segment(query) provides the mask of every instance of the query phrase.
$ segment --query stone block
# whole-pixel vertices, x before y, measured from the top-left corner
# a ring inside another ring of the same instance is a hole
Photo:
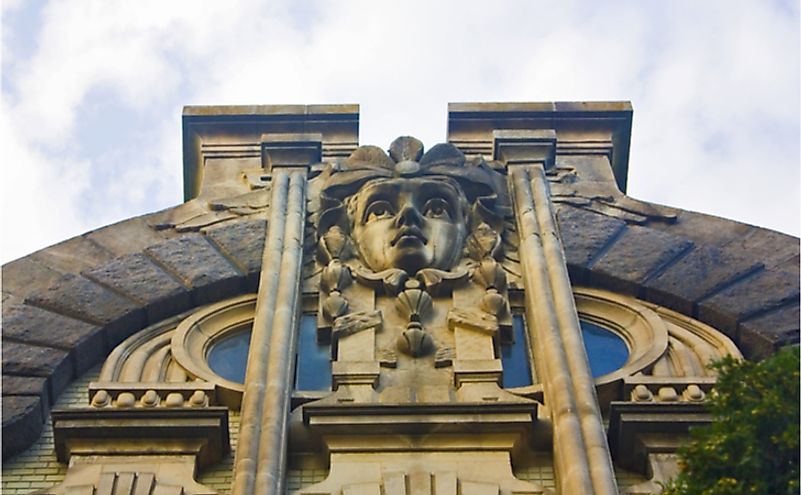
[[[686,253],[693,245],[690,241],[653,229],[637,226],[629,226],[614,242],[608,249],[590,268],[590,285],[641,297],[642,284],[652,277],[657,275],[670,264]]]
[[[67,351],[49,347],[37,346],[9,341],[4,339],[2,343],[2,370],[4,374],[47,378],[49,397],[55,400],[75,376],[73,366]]]
[[[142,251],[148,246],[165,241],[168,237],[164,231],[157,231],[148,225],[146,219],[152,215],[133,218],[110,225],[88,233],[84,236],[118,256]]]
[[[749,258],[758,260],[764,264],[769,270],[790,263],[798,267],[799,251],[799,239],[779,232],[754,227],[749,234],[737,238],[724,247],[728,250],[741,252]]]
[[[2,396],[2,458],[5,460],[26,448],[40,436],[43,427],[44,419],[40,396]]]
[[[589,264],[625,226],[625,222],[621,220],[569,206],[562,206],[558,208],[557,217],[567,264],[570,271],[571,280],[575,284],[587,283],[589,273],[587,268]]]
[[[111,262],[84,273],[86,277],[112,288],[143,306],[150,324],[160,321],[165,318],[189,309],[191,302],[189,291],[143,253],[135,253],[115,259]]]
[[[144,251],[192,291],[194,305],[199,305],[221,300],[241,292],[243,287],[243,275],[235,268],[231,262],[216,249],[202,236],[195,234],[179,237],[150,247]]]
[[[28,305],[15,304],[3,306],[3,336],[19,342],[57,348],[70,351],[73,357],[76,370],[76,374],[81,374],[99,361],[108,352],[103,330],[98,326]]]
[[[64,273],[72,273],[76,274],[81,271],[109,261],[114,257],[112,253],[83,236],[77,236],[39,251],[31,256],[57,271]]]
[[[735,240],[740,239],[755,230],[752,226],[726,219],[704,214],[676,209],[678,214],[675,223],[666,223],[652,222],[649,227],[664,231],[678,237],[684,237],[698,245],[704,245],[721,248]]]
[[[771,355],[780,347],[787,345],[797,345],[799,341],[801,314],[798,301],[789,306],[781,307],[776,310],[740,323],[738,331],[740,349],[749,359],[762,359]]]
[[[45,287],[62,276],[62,274],[46,266],[32,257],[24,257],[6,264],[2,266],[2,279],[3,293],[9,293],[19,298],[23,299],[32,293]]]
[[[722,288],[745,275],[763,268],[761,264],[740,255],[709,246],[702,246],[693,250],[669,267],[664,273],[645,283],[645,299],[691,316],[696,310],[696,303],[705,296]]]
[[[203,231],[210,240],[227,256],[233,261],[239,270],[247,276],[248,285],[256,289],[258,285],[258,281],[267,229],[267,221],[262,218],[250,218],[237,221],[231,221],[205,228]]]
[[[737,333],[738,323],[748,318],[799,301],[799,282],[797,272],[791,272],[779,270],[764,270],[752,276],[747,277],[727,288],[702,301],[698,307],[698,319],[722,331],[737,341],[740,339]]]
[[[23,376],[2,374],[2,395],[23,395],[46,396],[47,392],[46,385],[46,378],[40,377]]]
[[[109,346],[113,346],[143,327],[145,319],[143,310],[138,304],[84,277],[68,274],[53,282],[45,289],[29,296],[26,302],[52,311],[99,325],[105,328]]]

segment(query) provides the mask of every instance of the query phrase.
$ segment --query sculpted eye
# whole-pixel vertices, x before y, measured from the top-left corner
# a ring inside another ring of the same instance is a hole
[[[451,219],[450,206],[443,198],[432,198],[425,203],[423,210],[423,215],[429,218],[446,219]]]
[[[395,214],[392,206],[389,202],[382,200],[377,200],[370,203],[365,212],[365,220],[368,222],[379,219],[388,218]]]

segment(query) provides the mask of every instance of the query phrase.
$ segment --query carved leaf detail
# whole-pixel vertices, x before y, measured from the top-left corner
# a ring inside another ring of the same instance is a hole
[[[328,229],[318,242],[320,258],[323,263],[328,263],[332,260],[337,259],[347,259],[350,255],[351,249],[349,237],[343,231],[339,226],[335,225]]]
[[[323,291],[327,293],[333,291],[340,291],[351,284],[352,280],[349,268],[336,259],[332,259],[322,271],[320,284]]]
[[[405,317],[410,320],[418,320],[422,317],[426,316],[432,309],[432,299],[425,291],[418,289],[406,289],[398,294],[395,300],[396,309]]]
[[[504,270],[498,262],[491,258],[485,258],[479,265],[473,275],[474,280],[485,288],[491,288],[499,290],[503,290],[506,286],[506,276]]]
[[[326,297],[323,303],[323,315],[329,320],[334,320],[347,312],[348,308],[348,304],[347,302],[338,291],[332,291],[331,294]]]
[[[480,260],[486,257],[491,257],[496,258],[500,256],[502,247],[501,238],[497,231],[485,223],[481,223],[478,227],[476,227],[467,240],[467,251],[470,257],[476,260]]]
[[[487,291],[480,301],[480,308],[484,311],[495,316],[499,316],[504,313],[506,306],[506,299],[494,289],[488,289]]]

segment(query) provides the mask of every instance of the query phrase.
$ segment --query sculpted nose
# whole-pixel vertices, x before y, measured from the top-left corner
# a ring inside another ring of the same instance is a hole
[[[411,204],[407,204],[401,208],[396,218],[396,227],[407,226],[420,226],[423,218],[419,211]]]

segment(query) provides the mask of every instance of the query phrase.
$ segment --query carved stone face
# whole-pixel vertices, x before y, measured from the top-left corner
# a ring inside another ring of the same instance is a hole
[[[362,259],[375,272],[391,268],[401,268],[412,275],[422,268],[450,269],[459,260],[467,230],[465,218],[467,201],[462,191],[449,179],[428,177],[424,178],[399,178],[369,182],[360,189],[355,198],[356,202],[353,235]]]

